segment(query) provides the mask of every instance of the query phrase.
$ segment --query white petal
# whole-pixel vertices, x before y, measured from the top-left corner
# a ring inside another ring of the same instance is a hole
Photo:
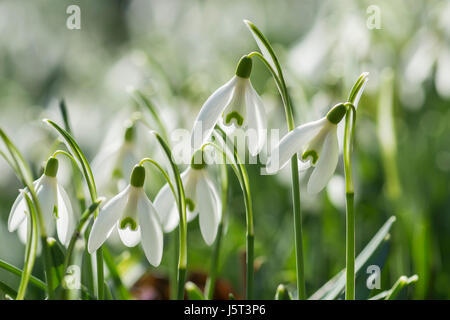
[[[265,111],[263,103],[261,99],[249,81],[246,88],[246,108],[247,110],[246,114],[248,125],[248,129],[252,131],[249,135],[249,146],[248,144],[249,151],[252,156],[256,156],[262,149],[266,141],[267,120]]]
[[[302,149],[329,121],[325,118],[302,125],[289,132],[282,138],[278,146],[277,146],[272,150],[270,158],[266,167],[268,173],[273,173],[284,167],[295,153],[302,151]],[[276,157],[278,157],[278,163],[276,158]]]
[[[115,165],[119,156],[122,146],[122,145],[118,143],[110,146],[103,151],[98,154],[94,159],[92,163],[92,169],[97,186],[98,189],[100,190],[106,187],[110,183]]]
[[[28,231],[28,219],[26,219],[22,221],[22,222],[18,227],[18,236],[20,240],[23,244],[26,244],[27,242],[28,234],[27,229]],[[40,239],[37,241],[40,242]]]
[[[117,222],[117,227],[120,238],[124,245],[128,247],[133,247],[137,245],[141,239],[141,235],[140,229],[139,225],[138,228],[134,231],[127,227],[125,229],[121,229],[119,226],[120,221]]]
[[[92,253],[98,249],[104,242],[108,238],[116,223],[119,219],[127,203],[130,187],[128,187],[109,201],[100,211],[98,216],[94,222],[89,238],[88,243],[88,249],[89,253]]]
[[[195,170],[190,167],[185,170],[181,176],[184,188],[185,195],[185,199],[191,200],[194,204],[194,211],[189,210],[188,205],[186,209],[187,222],[191,222],[198,215],[199,211],[196,194],[197,194],[197,185],[199,174],[201,174],[202,170]]]
[[[310,177],[307,187],[308,193],[313,194],[320,192],[326,185],[332,176],[336,168],[338,160],[339,151],[337,137],[337,129],[332,129],[328,134],[324,142],[323,148],[321,152],[316,166],[313,172]]]
[[[12,206],[8,220],[8,230],[11,232],[15,231],[27,216],[25,212],[28,212],[28,208],[24,196],[23,192],[21,191]],[[33,182],[35,190],[42,178],[42,175],[40,178]],[[28,192],[28,188],[24,188],[24,192]]]
[[[154,205],[159,216],[163,226],[164,232],[168,233],[169,232],[176,228],[179,222],[179,216],[177,208],[177,204],[171,189],[167,183],[159,192],[155,198]]]
[[[145,195],[140,197],[138,201],[138,212],[139,222],[141,229],[142,245],[145,254],[149,262],[154,266],[158,266],[161,262],[163,251],[163,232],[158,218],[158,214],[152,204]]]
[[[26,245],[28,241],[28,235],[29,221],[30,220],[26,219],[22,221],[22,223],[18,226],[17,233],[18,231],[18,236],[21,242]],[[38,229],[38,238],[36,251],[36,255],[39,256],[40,256],[42,248],[42,246],[39,235],[39,227]]]
[[[8,230],[11,232],[15,231],[23,222],[26,217],[25,211],[26,212],[28,212],[28,209],[24,195],[21,191],[13,204],[13,205],[11,209],[8,221]]]
[[[59,183],[57,187],[58,191],[57,197],[58,217],[56,223],[58,237],[62,244],[67,246],[73,233],[75,229],[76,220],[71,205],[70,200],[65,190]]]
[[[220,199],[216,190],[212,182],[204,175],[203,177],[198,179],[197,188],[197,201],[199,209],[200,223],[200,227],[202,235],[207,245],[211,245],[214,241],[217,234],[218,227],[221,217],[221,204]]]
[[[221,114],[229,102],[230,101],[237,78],[235,75],[231,80],[215,91],[207,100],[203,105],[194,123],[191,139],[191,143],[194,149],[199,149],[204,144],[211,134]]]
[[[307,161],[303,161],[299,159],[298,162],[298,167],[299,171],[305,171],[311,167],[312,165],[311,161],[309,158]]]
[[[54,209],[57,203],[57,181],[55,177],[50,177],[44,175],[41,180],[39,185],[36,189],[36,193],[40,206],[44,222],[46,232],[48,236],[53,236],[55,231],[55,222]]]

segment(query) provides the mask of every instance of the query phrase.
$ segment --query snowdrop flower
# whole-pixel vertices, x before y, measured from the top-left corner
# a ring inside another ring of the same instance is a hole
[[[214,242],[217,232],[222,212],[222,206],[218,192],[214,184],[209,177],[206,168],[206,164],[203,159],[202,155],[202,151],[198,150],[193,156],[190,167],[181,174],[181,179],[184,187],[187,210],[187,221],[189,222],[199,215],[201,233],[206,243],[210,245]],[[179,224],[179,216],[175,199],[167,183],[160,191],[155,199],[155,205],[157,212],[161,214],[161,219],[163,226],[165,232],[170,232]]]
[[[127,126],[122,141],[110,145],[93,160],[92,168],[97,182],[97,186],[100,190],[104,189],[111,184],[111,179],[121,180],[131,174],[131,170],[138,159],[135,153],[136,124],[133,123]]]
[[[233,78],[224,85],[215,91],[207,100],[202,107],[194,123],[192,135],[192,145],[195,150],[199,149],[209,138],[218,120],[222,117],[222,122],[225,126],[235,128],[248,128],[247,133],[249,140],[249,150],[252,156],[256,156],[261,150],[265,143],[266,139],[267,120],[263,104],[261,99],[254,89],[249,79],[252,67],[252,62],[251,58],[247,56],[243,56],[240,60]]]
[[[55,219],[56,221],[56,228],[59,240],[65,245],[69,245],[68,244],[75,228],[76,221],[69,198],[65,190],[58,182],[56,177],[59,164],[56,158],[50,157],[47,162],[44,173],[40,178],[33,182],[34,187],[40,206],[46,232],[51,237],[55,231]],[[8,230],[11,232],[18,230],[21,241],[26,243],[27,239],[28,219],[28,209],[25,197],[22,191],[13,204],[8,221]],[[26,188],[23,192],[29,192]]]
[[[342,104],[338,104],[330,110],[326,116],[319,120],[302,125],[291,131],[283,137],[278,145],[273,150],[267,165],[266,169],[268,173],[273,173],[284,167],[295,153],[299,153],[300,170],[305,170],[311,166],[315,167],[309,179],[307,187],[308,193],[314,194],[320,192],[326,185],[333,174],[337,165],[339,152],[337,134],[337,125],[346,114],[346,107]],[[278,163],[275,161],[278,156]]]
[[[145,171],[144,167],[139,165],[134,167],[131,176],[129,185],[121,192],[110,200],[100,211],[98,216],[94,222],[88,241],[88,250],[91,254],[99,248],[106,240],[110,236],[115,226],[124,245],[131,247],[135,246],[141,241],[146,256],[149,262],[154,266],[158,266],[161,261],[163,250],[163,234],[158,215],[153,205],[145,193],[143,187],[145,179]]]

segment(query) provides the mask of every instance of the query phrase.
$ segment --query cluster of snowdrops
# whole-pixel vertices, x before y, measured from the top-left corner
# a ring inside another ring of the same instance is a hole
[[[254,266],[253,255],[254,237],[252,203],[248,175],[235,146],[229,143],[228,134],[237,128],[253,132],[248,137],[248,151],[253,156],[257,156],[266,144],[267,121],[263,103],[251,83],[252,59],[257,58],[263,62],[273,77],[279,90],[285,110],[288,132],[272,149],[265,165],[267,173],[274,174],[290,162],[292,170],[293,212],[295,235],[297,286],[296,297],[306,299],[301,221],[299,171],[313,167],[307,186],[308,193],[318,193],[325,187],[335,171],[339,156],[337,125],[345,120],[344,160],[346,177],[347,217],[350,221],[347,240],[346,298],[354,299],[355,258],[354,241],[353,186],[351,175],[351,144],[358,103],[369,75],[365,72],[358,78],[347,100],[332,107],[324,117],[316,121],[296,126],[293,119],[293,112],[287,88],[278,59],[266,38],[251,22],[246,22],[261,51],[248,53],[240,59],[233,77],[208,98],[197,115],[192,132],[192,161],[186,170],[180,173],[167,142],[158,133],[153,132],[170,164],[170,172],[149,156],[135,164],[128,179],[128,185],[122,187],[120,192],[103,204],[104,199],[98,197],[94,177],[88,161],[70,132],[49,119],[44,121],[58,132],[67,146],[67,150],[57,150],[46,162],[44,173],[39,179],[32,181],[27,165],[20,153],[2,130],[1,134],[10,155],[3,154],[25,185],[13,205],[9,216],[8,227],[10,233],[17,230],[21,240],[27,244],[26,259],[17,298],[23,298],[30,278],[35,256],[43,252],[46,273],[48,297],[54,299],[51,259],[47,237],[53,236],[56,231],[60,243],[66,246],[65,271],[71,261],[70,256],[77,240],[82,234],[86,234],[88,252],[96,256],[97,274],[96,298],[101,299],[105,298],[102,246],[116,228],[124,246],[133,247],[140,243],[147,259],[155,267],[160,264],[164,251],[163,234],[179,228],[177,291],[176,298],[184,298],[187,263],[187,229],[186,224],[198,216],[202,236],[207,245],[213,245],[222,234],[220,227],[223,217],[223,205],[217,182],[210,175],[203,154],[207,148],[214,149],[216,155],[228,159],[224,163],[232,167],[243,191],[246,214],[246,299],[254,298],[253,281]],[[58,180],[59,156],[67,156],[81,172],[87,185],[92,202],[82,215],[74,213],[70,198]],[[146,176],[145,164],[150,164],[160,171],[167,183],[161,189],[152,203],[143,188]],[[104,174],[111,177],[119,171],[124,157],[118,156],[111,168],[104,168]],[[134,138],[133,125],[126,130],[124,145]],[[215,279],[211,277],[205,297],[210,298]]]

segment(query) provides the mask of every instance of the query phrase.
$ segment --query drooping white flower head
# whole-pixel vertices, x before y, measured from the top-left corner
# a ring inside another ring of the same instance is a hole
[[[40,178],[33,182],[33,184],[40,206],[44,222],[46,233],[51,237],[55,231],[55,219],[58,237],[62,244],[68,245],[73,232],[75,228],[76,221],[68,195],[62,186],[58,182],[56,177],[59,164],[56,158],[50,157],[47,162],[44,173]],[[11,209],[8,221],[8,230],[11,232],[18,230],[19,236],[22,242],[26,243],[27,239],[28,222],[29,214],[24,192],[29,194],[28,190],[24,189],[16,199]]]
[[[93,225],[88,242],[88,250],[91,254],[98,249],[106,240],[110,236],[115,226],[124,245],[132,247],[141,242],[145,254],[148,260],[152,265],[157,266],[160,264],[163,251],[163,234],[158,213],[145,193],[143,187],[145,179],[145,169],[141,166],[135,166],[132,172],[129,185],[121,192],[110,200],[100,211]]]
[[[326,185],[333,174],[337,165],[339,152],[337,136],[337,125],[345,115],[346,111],[346,107],[342,104],[338,104],[329,111],[327,115],[323,118],[314,122],[307,123],[298,127],[291,131],[283,137],[278,145],[273,149],[269,160],[266,169],[268,173],[274,173],[285,166],[294,154],[299,153],[299,166],[300,170],[305,170],[311,166],[315,167],[309,179],[307,187],[308,193],[314,194],[320,192]]]
[[[123,136],[123,140],[119,139],[119,143],[110,143],[107,148],[106,148],[95,157],[92,164],[92,167],[98,189],[101,190],[107,189],[108,186],[111,186],[111,181],[117,181],[129,176],[134,165],[138,159],[135,152],[136,142],[135,144],[136,134],[136,124],[132,123],[125,128],[125,132]],[[126,179],[124,183],[126,185]]]
[[[222,204],[217,190],[213,182],[209,177],[203,158],[197,156],[203,151],[197,151],[194,155],[190,166],[181,175],[181,179],[184,187],[187,210],[187,221],[190,222],[199,214],[200,229],[203,238],[208,245],[211,245],[215,240],[222,213]],[[160,191],[155,199],[155,206],[160,215],[163,226],[165,232],[170,232],[179,224],[179,216],[175,199],[168,184],[166,184]]]
[[[194,150],[198,149],[209,139],[216,124],[222,116],[222,122],[225,126],[237,128],[247,128],[249,143],[248,147],[251,155],[256,156],[262,149],[266,141],[266,137],[267,121],[264,107],[261,99],[253,87],[249,79],[252,67],[252,62],[251,58],[247,56],[243,56],[239,62],[235,75],[232,79],[213,93],[206,101],[202,107],[194,123],[191,140],[191,143]]]

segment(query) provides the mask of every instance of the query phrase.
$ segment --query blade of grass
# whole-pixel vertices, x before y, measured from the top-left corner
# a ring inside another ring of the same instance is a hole
[[[379,230],[366,246],[357,257],[355,261],[355,273],[358,273],[363,265],[364,265],[382,243],[388,234],[390,229],[396,218],[392,215],[383,226]],[[326,283],[308,299],[314,300],[323,299],[330,300],[334,299],[339,296],[345,287],[346,281],[346,273],[344,268],[335,276]]]

